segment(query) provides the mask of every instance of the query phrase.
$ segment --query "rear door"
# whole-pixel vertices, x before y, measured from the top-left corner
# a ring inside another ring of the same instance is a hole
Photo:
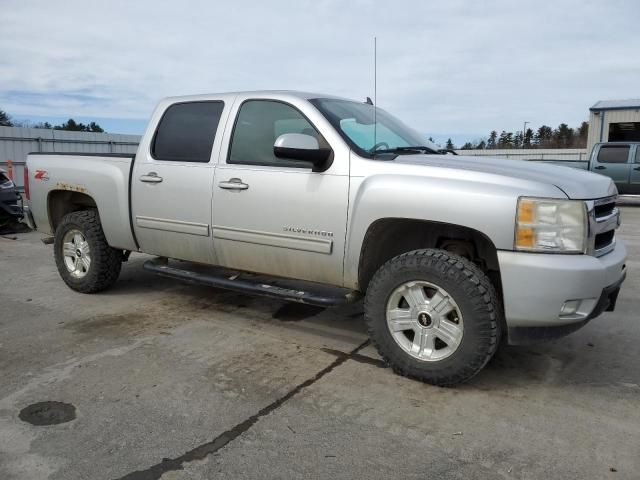
[[[238,98],[229,122],[230,140],[225,142],[216,172],[213,200],[213,226],[214,244],[220,264],[228,267],[299,279],[342,285],[344,248],[347,216],[349,178],[348,171],[349,153],[345,145],[331,138],[333,132],[324,118],[306,101],[298,100],[298,105],[275,99]],[[310,163],[275,157],[273,146],[276,138],[285,133],[301,133],[315,136],[322,147],[333,148],[333,162],[325,172],[313,172]],[[327,136],[320,135],[319,123]]]
[[[211,200],[215,164],[219,151],[228,105],[222,98],[203,101],[187,101],[171,104],[163,111],[154,115],[162,115],[158,122],[155,132],[146,132],[146,142],[140,146],[131,180],[133,226],[139,245],[144,252],[169,257],[206,263],[216,263],[211,234]]]
[[[631,144],[620,143],[622,144],[607,144],[599,145],[594,153],[593,162],[593,172],[601,174],[610,177],[615,183],[620,192],[625,191],[628,187],[631,169],[630,156]]]
[[[630,178],[629,193],[640,194],[640,144],[635,144],[635,152],[633,156],[634,160],[631,166],[631,173]]]

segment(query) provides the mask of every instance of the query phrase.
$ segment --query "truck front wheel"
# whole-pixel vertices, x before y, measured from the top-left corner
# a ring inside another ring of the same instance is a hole
[[[365,300],[365,315],[369,336],[383,358],[396,373],[439,386],[452,386],[469,380],[481,370],[495,353],[500,335],[500,308],[494,288],[488,278],[476,265],[461,257],[442,250],[424,249],[405,253],[391,259],[376,272],[368,287]]]
[[[121,269],[122,251],[109,246],[104,235],[97,210],[84,210],[70,213],[64,216],[56,230],[54,244],[55,260],[60,276],[71,289],[83,293],[93,293],[108,289],[117,279]]]

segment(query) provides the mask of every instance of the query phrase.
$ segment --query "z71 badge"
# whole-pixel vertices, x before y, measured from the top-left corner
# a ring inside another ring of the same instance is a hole
[[[36,170],[35,172],[34,179],[36,180],[47,181],[49,180],[49,176],[47,171],[43,170]]]

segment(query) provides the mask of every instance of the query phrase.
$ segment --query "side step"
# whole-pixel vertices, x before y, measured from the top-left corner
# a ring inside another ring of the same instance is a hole
[[[342,305],[352,303],[361,298],[361,294],[355,291],[308,282],[296,282],[289,280],[220,269],[216,267],[213,274],[177,268],[168,265],[165,259],[160,258],[144,262],[143,268],[164,277],[173,278],[191,283],[204,285],[289,301],[325,307]]]

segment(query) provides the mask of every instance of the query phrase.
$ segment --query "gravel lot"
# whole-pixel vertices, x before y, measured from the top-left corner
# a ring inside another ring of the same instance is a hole
[[[142,270],[143,255],[132,255],[114,289],[91,297],[70,291],[57,276],[51,246],[44,246],[36,232],[0,238],[0,479],[85,479],[350,478],[504,478],[623,479],[640,478],[640,298],[640,208],[623,207],[621,233],[629,249],[629,274],[615,312],[604,315],[570,337],[534,347],[506,347],[472,383],[452,390],[433,387],[397,376],[381,364],[372,347],[366,344],[360,305],[324,310],[187,285],[153,276]],[[21,409],[41,401],[65,402],[75,406],[75,420],[55,425],[37,427],[20,419]]]

